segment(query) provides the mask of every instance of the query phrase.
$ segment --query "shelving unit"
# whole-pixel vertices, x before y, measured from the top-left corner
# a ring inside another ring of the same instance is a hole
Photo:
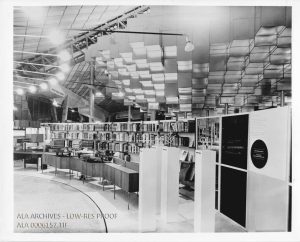
[[[180,147],[195,148],[195,119],[175,121],[173,120],[153,121],[127,122],[88,123],[44,123],[40,125],[50,127],[51,137],[51,144],[56,147],[67,147],[76,148],[85,147],[97,150],[111,150],[115,152],[126,152],[134,154],[139,153],[141,147],[150,147],[159,141],[167,146]]]

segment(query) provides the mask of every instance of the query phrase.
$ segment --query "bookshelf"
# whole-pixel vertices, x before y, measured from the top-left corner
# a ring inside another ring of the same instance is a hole
[[[159,141],[167,146],[176,147],[180,147],[195,148],[195,127],[196,123],[195,119],[175,121],[173,120],[153,121],[125,122],[90,123],[44,123],[40,125],[50,128],[51,145],[57,147],[68,147],[76,149],[87,148],[97,150],[111,150],[115,152],[127,152],[133,154],[137,154],[140,152],[140,148],[153,146]]]

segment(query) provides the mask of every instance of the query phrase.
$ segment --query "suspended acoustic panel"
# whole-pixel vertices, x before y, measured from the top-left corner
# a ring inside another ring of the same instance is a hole
[[[277,83],[276,90],[279,91],[291,91],[291,79],[289,78],[285,79],[282,79],[278,82]]]
[[[205,97],[206,95],[206,89],[194,89],[193,87],[192,92],[192,97]]]
[[[209,74],[208,78],[208,82],[209,86],[211,84],[222,84],[224,82],[225,76],[225,71],[216,71],[214,72],[210,71]]]
[[[285,28],[279,35],[278,37],[277,44],[278,47],[283,47],[287,48],[291,47],[291,28]]]
[[[192,61],[177,61],[178,66],[177,69],[178,67],[178,72],[192,72]]]
[[[225,95],[232,94],[237,94],[237,85],[235,84],[224,84],[223,87],[222,94],[227,94]]]
[[[165,78],[165,83],[176,83],[177,85],[177,81],[178,77],[177,73],[166,73],[164,74]]]
[[[176,59],[167,59],[164,61],[165,73],[177,73],[177,63]]]
[[[192,96],[192,103],[195,104],[204,104],[205,102],[205,97],[198,97]]]
[[[228,56],[222,55],[217,55],[213,56],[210,56],[210,61],[209,68],[210,72],[221,71],[226,71],[227,57]]]
[[[178,88],[191,88],[192,83],[191,82],[192,78],[192,74],[191,72],[189,73],[178,73]]]
[[[208,83],[208,78],[193,78],[192,81],[192,85],[193,89],[195,89],[206,88]]]
[[[254,92],[254,88],[252,87],[240,87],[238,91],[239,94],[253,94]]]
[[[283,65],[268,65],[265,69],[263,75],[264,79],[271,79],[275,78],[278,79],[283,78],[284,73],[283,72]]]
[[[149,62],[148,64],[147,59],[138,59],[134,60],[134,61],[136,65],[137,70],[149,70]]]
[[[171,58],[176,58],[177,56],[177,46],[165,46],[164,49],[164,58],[168,59]]]
[[[276,46],[258,46],[260,47],[255,47],[251,50],[250,57],[249,61],[252,63],[260,63],[269,62],[269,56],[271,52],[272,52],[275,47]]]
[[[264,68],[265,64],[263,63],[255,63],[247,62],[246,61],[245,74],[250,75],[258,75],[263,73]]]
[[[188,112],[192,111],[192,104],[179,104],[179,110],[182,112]]]
[[[286,64],[290,64],[291,62],[291,49],[289,48],[276,48],[272,54],[270,56],[270,63],[276,65]]]
[[[207,89],[207,94],[216,94],[221,93],[222,88],[222,84],[208,84]]]
[[[241,82],[241,86],[246,87],[255,87],[262,77],[261,75],[246,75],[248,74],[244,75]]]
[[[238,57],[234,57],[230,56],[227,63],[227,70],[230,71],[239,71],[244,69],[245,68],[245,64],[246,58],[245,56]]]
[[[229,48],[229,55],[233,57],[243,57],[247,55],[249,55],[251,49],[253,48],[254,44],[254,40],[252,39],[247,40],[247,39],[245,40],[234,40],[230,43]]]
[[[284,77],[287,78],[291,78],[291,68],[292,70],[291,64],[288,64],[284,65]]]
[[[226,71],[225,76],[225,83],[235,83],[239,81],[240,79],[241,81],[242,75],[242,71]]]
[[[155,83],[164,83],[165,79],[165,75],[162,73],[154,73],[150,76],[152,76],[152,82]]]
[[[208,77],[209,69],[209,63],[206,63],[202,64],[193,64],[192,71],[193,78],[204,78]]]

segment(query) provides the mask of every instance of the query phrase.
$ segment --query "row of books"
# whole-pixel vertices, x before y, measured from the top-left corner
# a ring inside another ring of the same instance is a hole
[[[123,143],[105,142],[100,142],[98,143],[97,144],[97,149],[100,150],[111,150],[115,152],[122,152],[135,153],[135,154],[140,152],[140,148],[142,147],[136,144]]]
[[[182,132],[191,133],[195,132],[195,130],[196,124],[194,120],[190,120],[186,122],[185,121],[163,122],[161,124],[162,131],[167,132]]]
[[[151,122],[123,123],[114,123],[92,124],[77,123],[71,124],[50,124],[51,131],[92,131],[90,132],[97,131],[110,131],[141,132],[156,132],[160,131],[167,132],[191,132],[189,133],[195,132],[195,120],[190,120],[186,121],[155,121]]]
[[[191,148],[195,147],[194,139],[189,138],[189,137],[172,136],[166,135],[168,134],[164,134],[160,136],[160,139],[164,145],[169,146],[173,146],[177,147],[178,146],[191,147]]]

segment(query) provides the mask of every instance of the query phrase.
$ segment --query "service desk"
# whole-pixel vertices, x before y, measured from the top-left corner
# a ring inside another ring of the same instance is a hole
[[[51,166],[55,167],[55,171],[57,171],[57,169],[68,169],[71,171],[76,171],[81,173],[81,174],[85,176],[96,177],[103,177],[103,162],[96,161],[94,162],[90,162],[86,161],[82,158],[78,158],[77,156],[67,156],[63,157],[57,156],[54,154],[45,154],[43,162],[44,163]]]
[[[39,169],[39,165],[38,158],[42,158],[40,159],[42,160],[44,152],[40,151],[25,151],[22,150],[18,151],[14,151],[14,160],[23,159],[24,161],[24,168],[26,168],[26,164],[35,164],[37,166],[37,170]]]

